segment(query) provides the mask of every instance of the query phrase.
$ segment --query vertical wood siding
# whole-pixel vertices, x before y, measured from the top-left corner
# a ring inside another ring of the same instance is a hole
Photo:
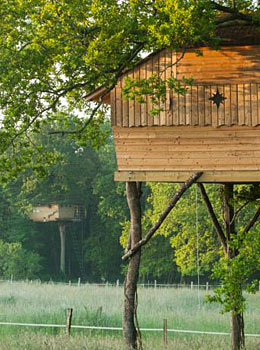
[[[186,125],[201,126],[212,126],[216,127],[237,125],[254,126],[260,125],[260,45],[246,46],[225,47],[218,51],[207,48],[201,48],[203,56],[198,56],[194,49],[188,50],[182,60],[175,64],[181,53],[165,50],[145,60],[123,76],[116,87],[111,93],[112,125],[125,127],[144,126]],[[122,89],[126,75],[135,79],[149,78],[153,74],[159,74],[167,80],[171,75],[180,79],[184,76],[194,78],[194,83],[192,87],[188,87],[188,91],[184,96],[175,94],[171,91],[167,91],[167,99],[165,103],[160,103],[163,110],[158,116],[151,116],[152,102],[148,95],[145,104],[140,104],[135,101],[128,101],[122,97]],[[210,99],[218,90],[225,98],[218,108]]]
[[[171,101],[163,104],[167,108],[157,116],[151,116],[149,112],[153,106],[150,97],[147,97],[147,103],[141,105],[135,101],[128,101],[122,98],[122,93],[120,88],[116,87],[111,94],[113,101],[111,104],[112,114],[112,126],[134,127],[145,126],[159,126],[172,125],[179,126],[183,125],[204,126],[212,126],[216,127],[237,125],[254,126],[260,125],[260,84],[252,84],[214,85],[194,85],[188,88],[187,92],[184,96],[180,95],[174,95],[170,92],[167,92]],[[218,91],[226,98],[218,107],[210,98]]]

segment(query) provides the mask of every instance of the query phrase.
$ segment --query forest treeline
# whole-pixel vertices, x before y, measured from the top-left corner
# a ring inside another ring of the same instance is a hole
[[[47,136],[43,134],[36,136],[34,141],[40,153],[48,155],[49,161],[45,168],[41,169],[42,164],[35,159],[35,169],[28,167],[17,177],[9,181],[0,191],[0,278],[28,279],[55,280],[74,280],[81,276],[82,281],[95,282],[123,280],[125,269],[121,259],[128,238],[129,226],[129,215],[125,193],[125,183],[115,182],[113,178],[116,167],[115,152],[109,122],[102,126],[97,144],[84,140],[84,142],[60,135]],[[222,255],[216,233],[196,186],[193,186],[175,208],[152,241],[144,248],[140,274],[141,281],[155,280],[166,283],[180,282],[184,283],[194,279],[199,272],[201,279],[210,280],[214,264]],[[57,223],[33,223],[28,216],[34,205],[46,205],[56,203],[65,205],[76,204],[82,205],[86,210],[87,216],[80,222],[68,223],[66,229],[66,277],[60,271],[60,241]],[[178,188],[176,184],[149,183],[142,186],[143,231],[147,231],[156,220]],[[236,206],[240,224],[245,224],[254,211],[254,205],[249,203],[246,210],[239,209],[247,203],[242,193],[248,193],[248,186],[236,186],[237,199]],[[221,213],[222,201],[221,187],[217,185],[208,185],[208,192],[215,208]],[[259,232],[260,224],[254,227],[255,232]]]

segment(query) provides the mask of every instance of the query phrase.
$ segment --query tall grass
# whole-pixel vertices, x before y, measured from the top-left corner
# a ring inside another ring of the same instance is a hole
[[[18,333],[16,336],[12,335],[0,341],[0,346],[1,350],[82,350],[120,350],[124,349],[122,338],[110,336],[99,336],[78,334],[70,337],[63,334],[57,335],[56,336],[43,334],[26,333]],[[192,336],[185,338],[170,338],[167,346],[164,346],[162,337],[143,339],[143,346],[144,350],[223,350],[227,350],[230,346],[230,342],[228,338],[224,338],[213,336]],[[247,343],[247,350],[256,350],[260,349],[260,340],[250,338]]]
[[[73,325],[109,326],[120,327],[123,302],[123,287],[100,287],[88,285],[76,286],[61,286],[45,284],[12,283],[1,283],[0,288],[0,322],[44,323],[59,324],[65,324],[67,308],[73,307]],[[229,332],[229,316],[221,314],[218,305],[205,303],[204,298],[207,293],[203,291],[199,292],[200,304],[198,298],[197,290],[181,289],[140,288],[138,294],[138,315],[140,328],[162,328],[163,319],[168,319],[168,328]],[[121,332],[81,331],[71,330],[74,336],[70,338],[64,337],[64,329],[52,329],[23,328],[7,326],[0,326],[0,349],[67,349],[122,349]],[[169,335],[170,340],[169,349],[173,348],[177,350],[188,349],[228,349],[229,337],[213,336],[189,336],[176,333]],[[259,314],[260,300],[259,295],[246,295],[248,306],[245,315],[246,333],[260,333]],[[144,338],[146,349],[160,349],[162,335],[146,333]],[[250,338],[248,349],[260,349],[259,340]],[[22,345],[18,348],[17,341]],[[203,345],[206,341],[207,347]]]

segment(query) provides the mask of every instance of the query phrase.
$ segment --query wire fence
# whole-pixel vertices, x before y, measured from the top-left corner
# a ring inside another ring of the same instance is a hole
[[[24,279],[26,280],[15,280],[11,277],[10,279],[0,280],[0,283],[18,283],[35,284],[59,285],[63,286],[80,287],[94,286],[101,287],[122,287],[123,283],[118,280],[115,282],[93,283],[86,282],[82,282],[80,277],[77,281],[60,282],[49,280],[51,281],[41,281],[40,279],[34,280]],[[182,284],[172,283],[174,284],[166,283],[159,283],[155,280],[153,281],[149,281],[145,283],[138,283],[138,288],[166,288],[179,289],[202,290],[207,291],[222,287],[222,285],[218,284],[211,284],[208,282],[201,284],[195,284],[192,280],[190,283]],[[258,290],[260,293],[260,280],[258,283]]]
[[[0,280],[0,283],[18,283],[37,284],[60,285],[64,286],[81,287],[87,286],[108,287],[122,287],[123,283],[118,280],[116,282],[92,283],[86,282],[82,282],[80,277],[77,281],[60,282],[49,280],[51,281],[41,281],[40,279],[34,280],[24,279],[26,280],[15,280],[11,277],[10,279]],[[211,290],[217,288],[222,286],[218,284],[211,284],[207,282],[203,284],[196,284],[192,281],[189,283],[184,284],[172,283],[159,283],[155,280],[153,281],[149,281],[145,283],[139,283],[138,286],[140,288],[159,288],[188,289],[193,290],[197,289],[204,290]],[[259,292],[260,290],[260,280],[259,282]]]
[[[36,280],[14,280],[12,276],[10,280],[0,280],[0,283],[8,283],[13,284],[22,283],[38,285],[60,285],[74,287],[86,287],[90,286],[109,287],[123,287],[118,280],[116,283],[99,283],[95,284],[91,283],[82,283],[80,277],[77,282],[68,281],[68,282],[41,281],[40,279]],[[172,288],[179,289],[177,288],[199,289],[197,288],[207,290],[222,286],[220,285],[212,285],[208,283],[204,284],[197,285],[192,282],[189,284],[161,284],[156,281],[147,283],[143,283],[139,284],[139,288]],[[213,335],[230,336],[230,333],[226,332],[221,332],[198,330],[177,329],[153,328],[139,328],[143,332],[159,332],[180,333],[204,335]],[[55,324],[33,323],[11,322],[0,322],[0,326],[32,327],[59,328],[65,328],[69,325],[65,324]],[[72,325],[71,323],[70,328],[75,329],[95,330],[106,331],[122,331],[122,327],[97,326],[85,325]],[[249,333],[244,335],[247,337],[260,337],[260,334],[255,334]],[[260,290],[260,281],[259,283],[259,292]]]
[[[64,324],[38,324],[30,323],[0,322],[1,327],[2,326],[11,326],[30,327],[34,327],[57,328],[65,328],[68,326]],[[199,334],[197,335],[211,335],[230,336],[230,333],[226,332],[203,331],[196,330],[178,329],[167,329],[167,332],[174,333]],[[122,327],[96,326],[75,325],[71,325],[70,328],[75,329],[97,330],[106,331],[122,331],[123,329]],[[165,329],[161,328],[140,328],[140,331],[145,332],[165,332]],[[249,333],[244,335],[247,337],[260,337],[260,334],[255,334]]]

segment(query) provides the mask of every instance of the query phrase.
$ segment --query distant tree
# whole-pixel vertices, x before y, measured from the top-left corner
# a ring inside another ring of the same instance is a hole
[[[121,257],[122,251],[119,242],[122,230],[122,226],[129,214],[125,197],[125,187],[123,183],[118,183],[114,182],[114,172],[116,169],[116,162],[114,146],[111,141],[108,144],[100,149],[97,153],[99,161],[99,169],[93,181],[93,187],[94,201],[92,206],[92,210],[97,210],[96,214],[91,221],[91,233],[85,243],[85,258],[100,277],[109,281],[118,279],[122,277],[121,266]]]
[[[32,279],[39,278],[39,274],[41,270],[41,259],[38,254],[31,252],[27,251],[23,249],[21,243],[5,243],[0,239],[0,274],[1,278],[8,279],[12,276],[15,280],[26,279]]]

